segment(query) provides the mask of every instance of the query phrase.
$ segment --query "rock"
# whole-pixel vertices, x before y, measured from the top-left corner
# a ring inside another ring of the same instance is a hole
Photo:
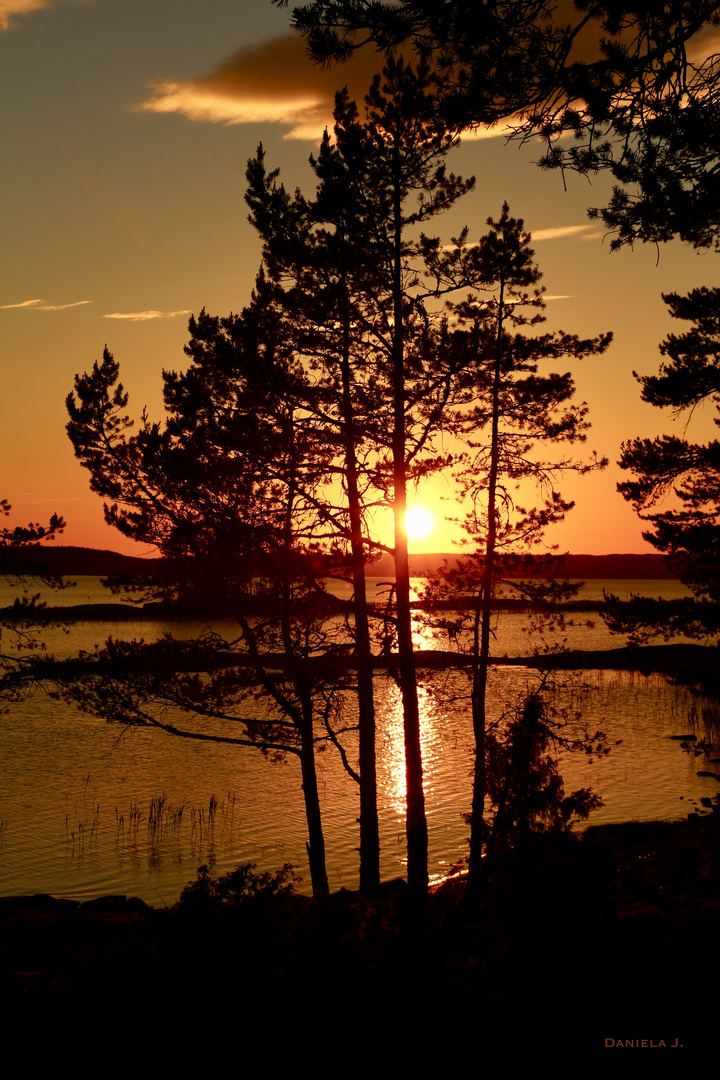
[[[132,913],[149,910],[148,905],[141,899],[137,897],[128,898],[124,895],[107,895],[83,902],[81,906],[81,911],[92,911],[115,914]]]

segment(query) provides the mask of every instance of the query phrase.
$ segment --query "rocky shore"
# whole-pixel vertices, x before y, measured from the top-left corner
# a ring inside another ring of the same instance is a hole
[[[73,1015],[91,1016],[100,1024],[149,992],[155,1018],[169,1023],[189,1002],[198,1021],[228,1010],[263,1029],[275,1025],[283,1003],[295,1002],[282,1023],[296,1024],[322,1007],[328,1018],[339,1011],[351,1027],[355,1016],[411,1006],[451,1024],[472,1021],[485,1045],[494,1045],[520,1024],[529,1039],[556,1039],[560,1047],[593,1056],[625,1047],[625,1040],[654,1040],[656,1049],[700,1050],[714,1029],[720,937],[720,812],[676,822],[632,823],[590,827],[581,838],[538,839],[530,849],[511,858],[478,909],[468,909],[462,875],[434,888],[425,912],[414,911],[402,881],[386,883],[373,899],[344,890],[327,897],[261,893],[235,903],[221,903],[201,890],[169,910],[151,909],[138,899],[107,897],[84,903],[42,896],[0,899],[0,1001],[4,1013],[24,1020]]]

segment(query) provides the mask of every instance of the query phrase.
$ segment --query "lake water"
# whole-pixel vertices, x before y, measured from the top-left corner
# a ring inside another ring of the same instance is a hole
[[[273,764],[251,749],[191,743],[154,731],[120,729],[51,699],[40,687],[26,700],[8,703],[2,722],[3,773],[0,794],[0,895],[41,892],[83,898],[109,893],[137,894],[152,904],[172,903],[203,861],[219,874],[242,861],[255,861],[261,869],[274,869],[289,861],[299,867],[308,891],[304,811],[296,759]],[[696,775],[701,771],[720,772],[717,761],[686,756],[672,737],[702,728],[702,704],[661,677],[618,672],[571,672],[558,675],[551,701],[571,717],[579,713],[585,726],[606,731],[613,752],[599,763],[568,753],[560,759],[566,790],[589,785],[601,795],[606,805],[591,816],[590,823],[683,816],[720,790],[719,780]],[[467,688],[466,675],[454,669],[421,683],[422,733],[432,878],[440,880],[465,853],[468,828],[460,816],[469,808],[471,777],[471,721],[461,699]],[[398,689],[388,678],[377,679],[378,773],[383,878],[403,875],[405,862],[404,775],[401,708]],[[331,748],[318,756],[330,887],[357,887],[358,796]],[[112,636],[155,638],[168,630],[186,636],[204,629],[200,624],[140,622],[134,623],[75,623],[68,635],[56,630],[45,635],[49,649],[66,656]],[[492,669],[490,688],[491,706],[497,715],[537,684],[538,672],[520,664]],[[498,616],[494,652],[519,657],[533,650],[525,615]],[[567,630],[568,648],[616,648],[624,640],[609,635],[600,617],[581,614]],[[583,595],[601,597],[602,589],[670,596],[685,594],[678,582],[588,582]],[[59,594],[65,604],[108,601],[97,579],[79,579],[77,588]],[[418,628],[418,643],[431,648],[433,637]]]

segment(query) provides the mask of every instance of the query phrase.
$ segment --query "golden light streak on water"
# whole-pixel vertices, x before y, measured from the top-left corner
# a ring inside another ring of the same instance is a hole
[[[404,824],[406,804],[406,780],[402,694],[395,683],[389,681],[382,699],[382,717],[379,734],[378,759],[378,773],[379,787],[385,794],[385,800]],[[420,716],[421,748],[425,798],[431,803],[434,789],[434,780],[438,759],[443,750],[440,734],[435,699],[428,687],[420,683],[418,687],[418,701]]]
[[[34,697],[10,703],[3,719],[3,789],[0,793],[0,894],[47,892],[84,898],[109,892],[139,895],[151,903],[172,903],[203,861],[219,874],[244,861],[256,861],[261,869],[275,870],[287,860],[301,866],[304,892],[309,890],[305,850],[306,828],[297,761],[272,763],[252,750],[193,744],[145,730],[132,731],[118,741],[118,729],[45,697],[39,690]],[[658,676],[599,671],[557,674],[551,703],[578,713],[590,730],[606,730],[612,751],[608,758],[590,762],[582,755],[560,755],[566,790],[589,785],[605,799],[605,807],[593,815],[590,823],[683,816],[720,791],[716,753],[696,759],[682,754],[676,737],[692,730],[704,734],[697,711],[707,705]],[[472,752],[467,673],[452,669],[420,674],[421,731],[429,837],[429,872],[434,880],[466,853],[468,828],[461,816],[470,807]],[[405,768],[401,695],[391,677],[377,673],[376,688],[382,876],[386,880],[405,872]],[[319,755],[321,798],[332,887],[358,887],[358,793],[332,750]],[[205,624],[74,622],[70,636],[56,630],[47,635],[48,646],[60,656],[91,648],[109,635],[155,640],[168,630],[182,637],[201,633]],[[495,720],[537,683],[538,673],[519,664],[490,671],[489,711]],[[519,657],[533,643],[523,631],[524,615],[501,615],[493,652]],[[606,648],[623,644],[608,634],[599,619],[591,630],[584,614],[570,634],[572,647]],[[590,582],[595,598],[606,587],[677,596],[676,583]],[[108,600],[100,585],[80,578],[72,603]],[[414,629],[416,649],[433,647],[429,631],[418,621]],[[149,831],[150,807],[164,798],[162,827]],[[235,637],[238,628],[229,622],[215,628]],[[348,734],[348,753],[356,761],[356,745]],[[210,802],[216,798],[218,808],[211,820]]]
[[[378,740],[378,775],[379,787],[385,794],[386,801],[397,817],[399,823],[405,821],[406,796],[406,785],[402,698],[400,688],[389,679],[383,701],[382,720]]]

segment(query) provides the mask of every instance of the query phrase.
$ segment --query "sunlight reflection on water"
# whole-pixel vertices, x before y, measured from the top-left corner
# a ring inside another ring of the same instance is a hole
[[[298,767],[294,761],[272,764],[253,751],[193,744],[139,729],[117,740],[117,729],[38,695],[28,701],[11,704],[3,722],[4,770],[0,817],[5,824],[0,841],[0,894],[46,891],[84,897],[104,892],[135,893],[154,903],[171,903],[202,861],[220,872],[248,859],[272,869],[289,860],[305,867],[305,825]],[[592,785],[607,804],[591,822],[681,816],[718,790],[718,781],[695,774],[715,766],[686,757],[668,736],[686,733],[691,702],[660,678],[609,672],[561,675],[556,697],[592,729],[603,727],[614,746],[608,759],[592,763],[577,755],[560,756],[567,789]],[[438,673],[420,687],[431,875],[436,878],[463,855],[468,830],[460,815],[469,808],[472,764],[470,716],[459,697],[468,690],[462,672]],[[395,684],[386,676],[377,681],[379,802],[383,877],[402,874],[405,860],[404,756],[400,694]],[[357,885],[357,789],[344,772],[335,753],[329,750],[318,757],[330,879],[333,887]],[[537,681],[537,672],[517,667],[491,671],[491,706],[497,716]],[[164,820],[154,831],[150,828],[151,800],[165,796]],[[208,812],[213,795],[218,801],[214,817]]]
[[[270,870],[289,861],[306,868],[304,811],[297,762],[271,763],[252,750],[193,744],[141,729],[119,738],[117,729],[37,693],[23,702],[11,703],[3,722],[3,785],[0,794],[0,894],[46,891],[83,898],[113,891],[141,895],[151,903],[172,903],[202,861],[219,873],[249,859]],[[688,732],[696,702],[658,676],[650,678],[623,672],[563,673],[556,678],[555,700],[590,727],[605,730],[613,747],[608,759],[592,763],[577,755],[560,756],[567,790],[592,785],[606,801],[590,822],[682,816],[719,790],[718,781],[696,773],[717,770],[717,764],[685,756],[670,737]],[[468,829],[461,816],[470,805],[472,758],[467,674],[457,670],[421,673],[420,700],[431,875],[436,879],[465,854]],[[404,751],[400,692],[389,675],[377,678],[378,769],[382,873],[386,879],[403,873],[405,860]],[[328,750],[317,756],[331,887],[357,886],[358,794],[334,751]],[[111,635],[155,639],[168,630],[182,637],[201,632],[203,624],[139,622],[129,624],[77,623],[69,635],[52,631],[53,648],[67,655]],[[539,679],[537,671],[519,665],[491,670],[489,705],[494,718],[518,701]],[[529,649],[521,615],[499,616],[495,652],[516,655]],[[586,626],[575,631],[584,648],[617,646],[604,629],[601,645]],[[418,626],[415,631],[418,648],[433,648],[434,631]],[[357,755],[351,737],[348,753]]]

